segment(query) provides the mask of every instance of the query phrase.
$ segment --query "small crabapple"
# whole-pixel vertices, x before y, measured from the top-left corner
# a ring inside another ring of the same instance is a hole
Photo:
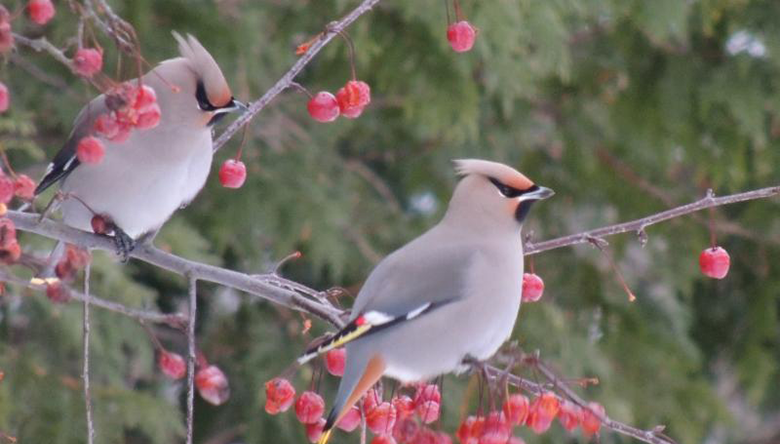
[[[87,136],[80,140],[77,146],[77,157],[80,162],[86,164],[97,164],[101,162],[105,154],[105,148],[102,142],[98,138],[91,136]]]
[[[527,397],[521,394],[513,394],[508,397],[504,404],[502,409],[509,423],[513,425],[521,425],[525,422],[529,409],[529,401]]]
[[[473,48],[477,33],[475,28],[467,21],[463,20],[449,25],[447,29],[447,38],[453,50],[457,52],[466,52]]]
[[[295,412],[299,421],[304,424],[309,424],[317,422],[323,415],[325,407],[324,399],[316,392],[310,391],[303,392],[295,403]]]
[[[199,369],[195,375],[195,384],[202,398],[213,405],[220,405],[227,401],[230,395],[230,390],[227,378],[223,372],[215,365],[209,365],[204,368]]]
[[[11,219],[7,217],[2,217],[0,220],[0,248],[4,248],[12,244],[17,242],[16,231],[15,225]]]
[[[265,409],[267,413],[274,415],[287,410],[292,406],[295,396],[295,390],[291,383],[286,379],[282,378],[275,378],[265,383],[266,400]]]
[[[167,350],[161,350],[158,354],[158,365],[161,371],[167,376],[173,379],[181,379],[186,375],[187,369],[186,363],[182,356],[176,353],[165,351]]]
[[[582,418],[582,410],[579,406],[568,400],[564,400],[561,404],[557,416],[561,424],[566,430],[570,432],[580,425]]]
[[[18,242],[15,239],[14,241],[1,248],[0,249],[0,262],[9,265],[16,263],[21,257],[21,248]]]
[[[529,413],[526,419],[526,425],[538,434],[543,433],[549,429],[560,408],[560,403],[557,397],[551,392],[546,392],[534,399],[529,406]]]
[[[392,398],[391,402],[396,409],[397,414],[399,418],[403,418],[407,417],[411,415],[415,412],[415,403],[409,396],[405,395],[400,395]]]
[[[319,420],[313,423],[305,425],[307,436],[311,443],[317,443],[323,433],[326,422],[325,418],[320,418]]]
[[[415,394],[414,399],[415,404],[419,404],[427,401],[433,401],[437,402],[437,403],[441,401],[441,394],[439,388],[436,384],[425,384],[419,386]]]
[[[702,251],[699,257],[699,263],[702,274],[715,279],[722,279],[727,275],[730,264],[730,258],[726,250],[719,246],[715,246]]]
[[[491,411],[485,419],[483,430],[478,442],[481,444],[503,444],[508,440],[511,434],[511,424],[507,422],[507,420],[503,412],[495,411]]]
[[[74,70],[79,75],[90,79],[93,75],[102,70],[103,62],[103,55],[102,50],[94,48],[82,48],[77,50],[73,58]]]
[[[523,273],[522,290],[522,302],[536,302],[542,297],[544,289],[544,282],[538,275],[531,273]]]
[[[353,406],[343,415],[336,425],[339,428],[347,432],[352,432],[357,428],[360,423],[361,419],[361,414],[360,409],[355,406]]]
[[[372,408],[366,412],[366,423],[369,429],[375,434],[386,433],[392,431],[397,415],[395,408],[390,402],[384,401]]]
[[[415,439],[421,428],[417,421],[410,417],[405,417],[399,416],[393,429],[393,436],[397,442],[406,443],[411,443],[415,442]]]
[[[329,351],[325,354],[325,364],[327,371],[331,374],[335,376],[343,376],[345,368],[346,356],[346,349],[342,347],[342,348],[333,349]]]
[[[244,183],[246,179],[246,166],[242,161],[235,159],[227,159],[222,165],[219,171],[219,180],[223,187],[236,189],[241,187]]]
[[[46,284],[46,295],[52,302],[57,303],[67,303],[70,299],[70,295],[68,289],[63,285],[61,281],[57,281]]]
[[[0,172],[0,203],[6,204],[11,201],[14,196],[15,186],[14,182],[12,178]]]
[[[599,416],[605,416],[605,410],[603,406],[595,402],[590,402],[586,408],[582,409],[582,425],[583,434],[588,437],[599,432],[601,425],[601,420]]]
[[[456,433],[456,435],[461,443],[462,444],[477,444],[484,428],[485,418],[471,415],[467,417],[460,425]]]
[[[21,199],[25,200],[29,200],[33,199],[36,186],[36,183],[28,176],[24,174],[19,174],[14,181],[14,191],[15,195]]]
[[[370,87],[366,82],[355,80],[351,80],[343,87],[337,91],[336,98],[341,114],[348,118],[356,118],[361,114],[363,110],[371,101],[370,91]]]
[[[366,413],[382,402],[382,398],[379,393],[376,389],[372,388],[367,391],[363,398],[363,409]]]
[[[308,112],[313,119],[319,122],[325,123],[334,121],[339,116],[340,112],[339,105],[336,98],[332,93],[325,91],[321,91],[310,99],[307,105]]]
[[[38,25],[44,25],[54,17],[55,13],[55,8],[51,0],[30,0],[27,6],[27,10],[31,20]]]
[[[8,89],[4,83],[0,82],[0,113],[8,110],[10,103],[10,97]]]
[[[94,233],[99,234],[108,234],[109,228],[109,222],[104,215],[94,215],[91,220],[91,227]]]
[[[381,434],[374,436],[370,443],[371,444],[396,444],[396,440],[389,434],[385,433],[387,434]]]

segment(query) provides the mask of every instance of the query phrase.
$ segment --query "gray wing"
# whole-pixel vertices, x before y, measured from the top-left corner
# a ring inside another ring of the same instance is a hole
[[[435,228],[385,258],[372,272],[361,290],[352,309],[353,317],[371,311],[376,311],[394,316],[400,316],[418,309],[428,303],[437,305],[452,302],[465,297],[464,281],[465,273],[476,251],[466,244],[457,240],[442,238]]]
[[[79,141],[92,132],[93,125],[96,118],[107,111],[103,94],[94,99],[81,110],[74,121],[73,128],[68,138],[63,146],[48,166],[45,175],[36,188],[35,195],[38,195],[57,182],[63,179],[79,166],[80,162],[76,156],[76,149]]]

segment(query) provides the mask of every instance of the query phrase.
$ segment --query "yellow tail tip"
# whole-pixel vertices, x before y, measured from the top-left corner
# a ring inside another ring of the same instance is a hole
[[[328,430],[323,432],[318,441],[317,444],[327,444],[328,441],[333,430],[334,429],[330,429]]]

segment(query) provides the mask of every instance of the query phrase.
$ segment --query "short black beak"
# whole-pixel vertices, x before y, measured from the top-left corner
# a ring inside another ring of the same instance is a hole
[[[546,199],[553,196],[555,193],[552,189],[538,185],[538,189],[531,192],[525,193],[522,196],[522,200],[541,200]]]

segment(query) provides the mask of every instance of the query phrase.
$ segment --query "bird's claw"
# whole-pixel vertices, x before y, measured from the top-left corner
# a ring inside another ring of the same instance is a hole
[[[132,238],[119,227],[114,226],[114,233],[113,237],[116,249],[116,253],[121,257],[121,261],[124,263],[128,262],[129,255],[134,249],[136,246],[136,241]]]

